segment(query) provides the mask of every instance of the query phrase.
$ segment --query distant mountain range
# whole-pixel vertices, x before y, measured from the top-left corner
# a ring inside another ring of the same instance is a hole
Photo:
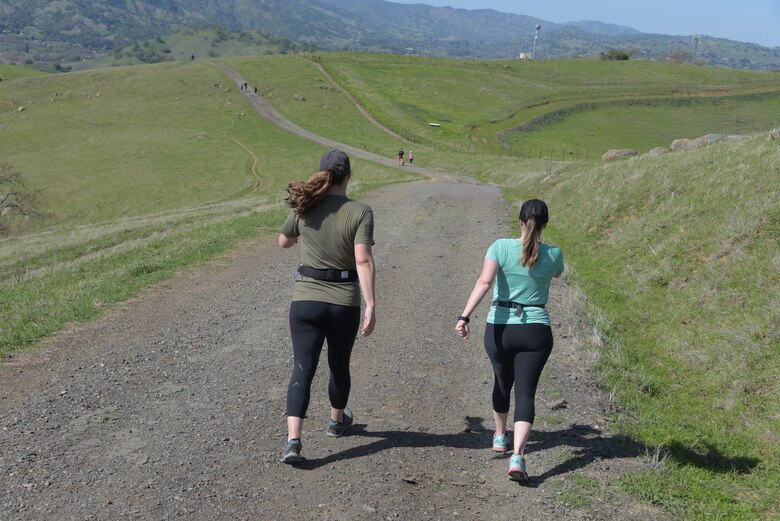
[[[780,49],[716,38],[646,34],[631,28],[594,21],[585,21],[557,24],[524,15],[509,14],[487,9],[469,10],[414,4],[399,4],[382,0],[88,0],[0,0],[0,62],[52,63],[105,55],[140,40],[164,36],[190,26],[217,27],[232,31],[255,30],[326,50],[358,50],[481,59],[514,59],[532,53],[536,25],[541,24],[534,55],[538,59],[597,55],[610,49],[632,50],[635,57],[660,59],[670,57],[679,61],[695,61],[710,65],[757,69],[780,69]]]

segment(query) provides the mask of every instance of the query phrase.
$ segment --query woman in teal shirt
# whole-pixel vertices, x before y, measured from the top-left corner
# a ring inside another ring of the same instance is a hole
[[[508,471],[510,479],[522,482],[528,481],[524,452],[535,415],[534,400],[539,377],[553,347],[553,338],[546,304],[552,279],[560,276],[564,268],[563,255],[560,249],[541,242],[541,234],[548,221],[548,208],[542,200],[534,199],[523,203],[519,216],[521,231],[521,238],[502,238],[494,242],[487,251],[482,271],[456,325],[456,333],[465,339],[469,337],[469,317],[493,285],[493,302],[488,316],[484,340],[485,348],[494,370],[494,384],[492,398],[495,426],[492,450],[502,453],[507,451],[506,430],[512,387],[515,386],[514,445]]]

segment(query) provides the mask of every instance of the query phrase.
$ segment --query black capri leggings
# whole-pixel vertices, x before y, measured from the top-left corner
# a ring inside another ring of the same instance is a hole
[[[309,405],[311,385],[317,368],[324,341],[327,340],[328,346],[327,354],[330,373],[328,392],[331,406],[340,410],[346,406],[349,396],[351,385],[349,366],[351,354],[360,323],[360,307],[331,304],[317,301],[292,301],[289,317],[294,357],[294,364],[288,388],[287,401],[287,416],[304,418]]]
[[[550,326],[543,324],[497,324],[487,323],[484,340],[486,351],[494,370],[494,384],[492,396],[493,410],[499,413],[509,413],[511,392],[514,383],[515,389],[515,406],[514,421],[525,421],[533,424],[535,414],[534,399],[539,378],[553,347],[553,338]]]

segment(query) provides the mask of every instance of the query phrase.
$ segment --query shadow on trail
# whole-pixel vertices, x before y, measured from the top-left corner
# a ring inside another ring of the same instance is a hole
[[[657,449],[621,434],[606,436],[601,435],[601,431],[586,425],[573,425],[566,429],[557,431],[532,431],[527,447],[527,453],[547,450],[562,446],[570,447],[572,457],[538,476],[532,476],[530,486],[536,486],[553,477],[586,467],[593,462],[619,458],[647,458],[649,467],[658,462],[652,462],[654,453]],[[706,453],[694,450],[677,441],[660,449],[666,449],[670,459],[678,464],[693,466],[712,472],[725,472],[748,473],[761,462],[757,459],[748,457],[725,457],[710,445],[706,446]]]
[[[728,473],[732,472],[740,474],[749,474],[762,460],[753,457],[743,456],[728,457],[723,455],[712,443],[704,442],[702,447],[697,450],[677,441],[673,441],[668,446],[670,457],[679,464],[698,467],[712,472],[723,473]]]
[[[312,470],[339,461],[368,456],[387,450],[395,448],[420,448],[443,447],[469,449],[484,449],[490,445],[492,438],[492,431],[488,431],[481,427],[481,418],[468,418],[466,430],[452,434],[437,434],[421,432],[395,430],[391,431],[369,431],[364,424],[356,424],[349,433],[349,437],[373,438],[377,439],[367,444],[355,447],[318,459],[305,459],[295,466],[305,470]],[[477,430],[474,420],[479,420],[479,427]]]
[[[532,475],[529,486],[537,486],[554,477],[586,467],[594,462],[618,458],[636,458],[653,452],[648,446],[624,435],[619,434],[606,436],[599,430],[587,425],[579,425],[575,424],[566,429],[554,431],[532,431],[526,450],[526,454],[548,450],[558,447],[568,447],[570,451],[570,457],[554,467],[539,475]]]
[[[636,458],[652,452],[647,446],[623,435],[603,436],[601,431],[585,425],[573,425],[566,429],[554,431],[533,430],[526,450],[527,454],[549,450],[559,447],[568,447],[572,455],[561,463],[541,474],[532,476],[529,486],[537,486],[551,478],[583,468],[595,462],[617,458]],[[385,431],[369,431],[365,425],[356,424],[349,436],[373,439],[370,443],[348,449],[317,459],[305,459],[296,467],[306,470],[313,470],[338,461],[369,456],[394,448],[423,448],[442,447],[481,450],[487,451],[491,445],[493,432],[482,425],[483,418],[467,417],[465,421],[467,427],[459,433],[443,434],[395,430]],[[509,453],[497,457],[507,459]]]

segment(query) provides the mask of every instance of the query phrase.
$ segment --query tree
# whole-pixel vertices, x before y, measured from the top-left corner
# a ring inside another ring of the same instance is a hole
[[[39,210],[38,194],[28,191],[23,181],[21,173],[17,172],[9,163],[0,163],[0,234],[10,233],[13,219],[20,217],[25,218],[42,217],[44,213]]]

